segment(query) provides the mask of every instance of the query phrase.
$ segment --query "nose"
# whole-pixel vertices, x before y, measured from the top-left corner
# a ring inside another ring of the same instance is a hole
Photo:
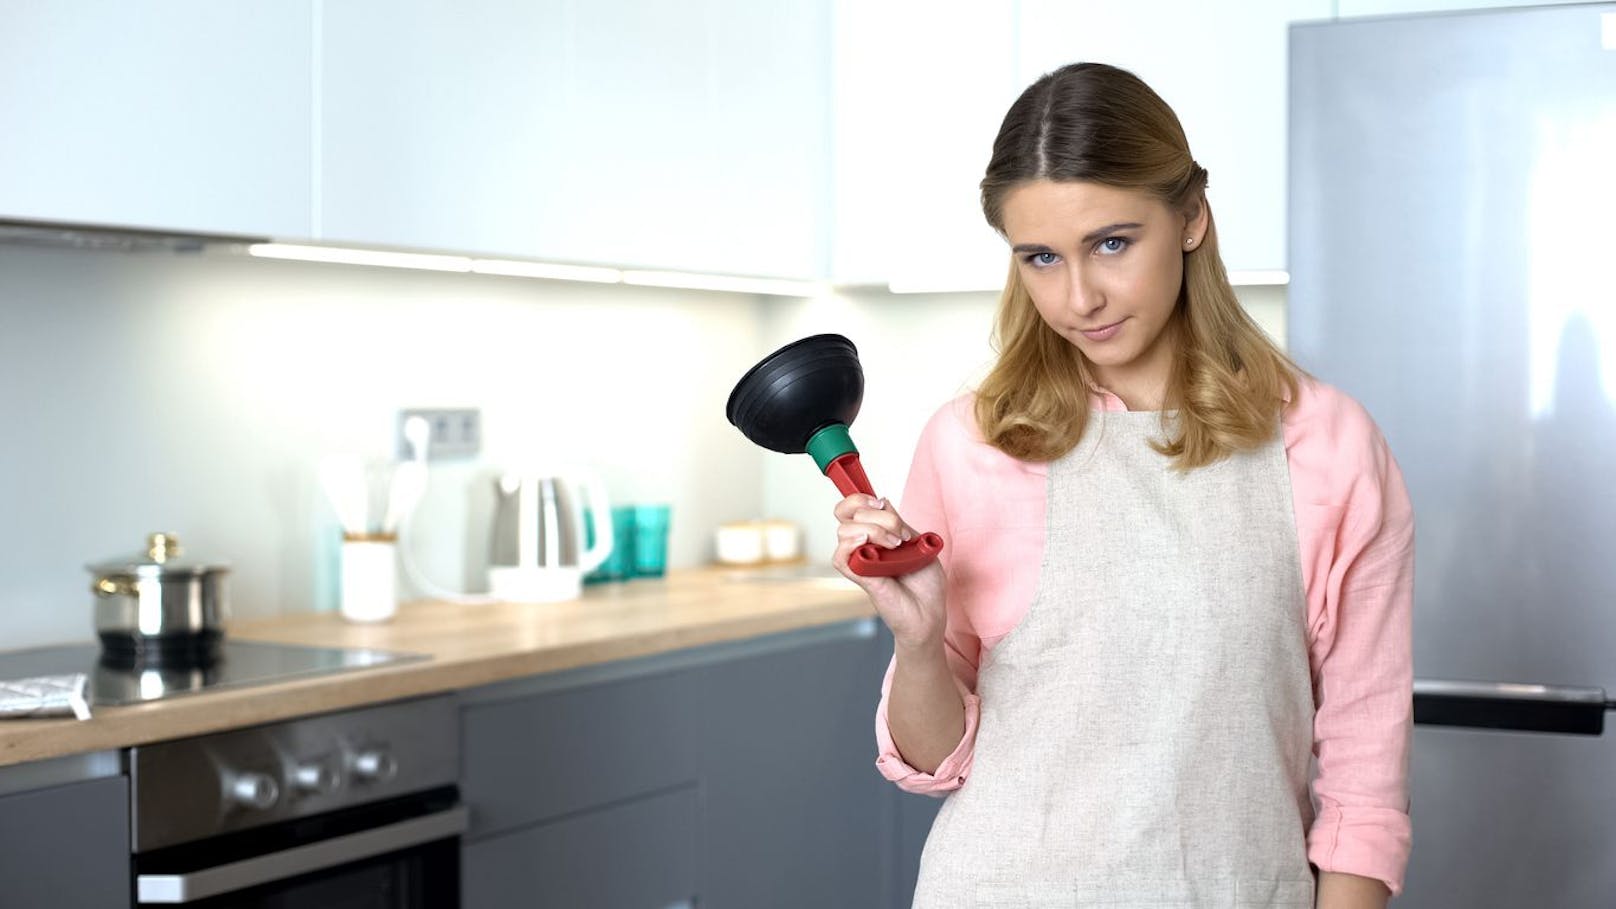
[[[1105,304],[1105,298],[1093,277],[1077,264],[1069,264],[1068,269],[1067,292],[1068,306],[1073,313],[1086,319],[1103,308]]]

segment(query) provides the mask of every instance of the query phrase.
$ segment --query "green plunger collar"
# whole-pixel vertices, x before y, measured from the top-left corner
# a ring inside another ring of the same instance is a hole
[[[851,439],[848,427],[844,424],[832,423],[816,431],[807,443],[806,450],[814,459],[822,473],[828,471],[829,465],[837,458],[850,453],[856,454],[858,450]]]

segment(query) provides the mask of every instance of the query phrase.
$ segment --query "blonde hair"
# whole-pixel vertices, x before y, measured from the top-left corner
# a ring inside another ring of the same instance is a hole
[[[1032,180],[1085,181],[1146,192],[1188,215],[1206,202],[1207,171],[1194,161],[1178,119],[1169,106],[1134,74],[1104,64],[1069,64],[1039,79],[1018,98],[1005,117],[981,186],[984,214],[991,225],[1003,235],[1003,202],[1010,191]],[[1245,312],[1234,293],[1219,254],[1216,228],[1208,205],[1205,236],[1196,249],[1185,253],[1184,277],[1177,303],[1164,331],[1174,332],[1177,347],[1163,409],[1178,413],[1172,433],[1157,448],[1182,470],[1205,466],[1238,451],[1255,448],[1275,437],[1283,407],[1296,396],[1300,371]],[[1091,367],[1077,348],[1043,322],[1012,263],[995,322],[996,363],[976,391],[976,417],[986,442],[1015,458],[1033,461],[1055,460],[1075,447],[1086,429],[1090,406]]]

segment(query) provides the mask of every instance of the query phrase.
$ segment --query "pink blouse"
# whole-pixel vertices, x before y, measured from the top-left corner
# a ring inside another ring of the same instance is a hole
[[[1412,724],[1411,616],[1413,572],[1413,515],[1400,472],[1377,427],[1360,403],[1328,385],[1304,378],[1297,399],[1285,411],[1283,426],[1307,607],[1306,621],[1316,711],[1314,733],[1316,818],[1307,834],[1308,859],[1319,869],[1377,878],[1399,893],[1411,842],[1406,771]],[[965,701],[965,732],[956,750],[930,775],[908,765],[897,750],[886,719],[892,669],[888,670],[876,719],[879,772],[907,791],[941,796],[965,783],[970,774],[979,712],[975,686],[980,659],[1023,619],[1032,602],[1045,535],[1046,464],[1019,461],[982,442],[969,394],[939,408],[922,432],[899,511],[911,528],[941,532],[948,544],[941,557],[947,576],[945,649]],[[1126,410],[1119,397],[1096,389],[1096,409]]]

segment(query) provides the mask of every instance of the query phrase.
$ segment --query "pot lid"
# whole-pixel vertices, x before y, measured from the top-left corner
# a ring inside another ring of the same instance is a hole
[[[202,562],[192,559],[181,558],[183,552],[177,537],[171,533],[150,533],[145,551],[126,557],[113,559],[88,566],[89,570],[99,575],[133,574],[144,575],[167,575],[186,576],[218,571],[229,571],[229,565]]]

